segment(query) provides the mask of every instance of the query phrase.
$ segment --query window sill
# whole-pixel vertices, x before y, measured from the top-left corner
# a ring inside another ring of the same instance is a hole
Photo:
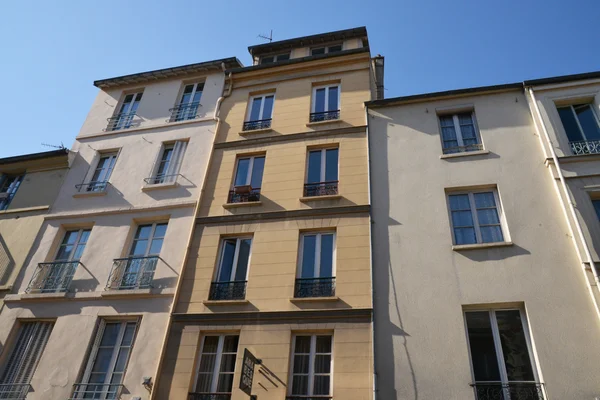
[[[170,183],[151,184],[147,184],[140,189],[144,192],[156,190],[166,189],[170,189],[178,187],[180,185],[176,182],[168,182]]]
[[[444,154],[439,156],[440,159],[446,159],[463,157],[472,156],[482,155],[486,155],[490,153],[488,150],[479,150],[477,151],[464,152],[460,153]]]
[[[243,136],[270,132],[272,131],[272,128],[262,128],[264,129],[260,129],[241,131],[240,130],[239,135]]]
[[[500,247],[508,247],[513,245],[515,243],[511,242],[496,242],[492,243],[479,243],[475,244],[457,245],[453,245],[452,248],[453,251],[471,250],[491,248]]]
[[[332,120],[320,121],[314,122],[310,122],[305,125],[308,127],[318,126],[332,124],[342,122],[342,119],[334,119]]]
[[[25,212],[42,211],[48,210],[51,207],[47,206],[37,206],[35,207],[18,208],[14,209],[2,210],[0,211],[0,215],[6,214],[19,213]]]
[[[342,198],[342,196],[338,194],[337,195],[333,195],[313,196],[309,196],[301,197],[298,201],[305,202],[317,201],[332,200],[337,200]]]
[[[227,209],[243,207],[248,206],[261,206],[263,202],[259,201],[253,201],[249,202],[228,203],[223,204],[223,208]]]
[[[67,292],[53,292],[49,293],[23,293],[14,296],[18,296],[18,300],[24,301],[31,300],[37,300],[41,301],[46,300],[51,300],[62,299],[67,297]],[[11,299],[4,299],[10,302]],[[17,298],[13,299],[17,300]]]
[[[143,289],[135,289],[113,290],[106,290],[101,292],[99,296],[104,297],[117,298],[122,297],[130,298],[133,297],[151,297],[160,294],[171,294],[172,290],[168,289],[152,288],[145,288]]]
[[[289,301],[293,303],[304,303],[325,302],[336,302],[340,300],[339,297],[335,296],[330,296],[332,297],[318,297],[296,298],[290,298]]]
[[[202,303],[207,306],[218,305],[242,305],[249,304],[249,301],[245,299],[240,299],[238,300],[204,300]]]
[[[87,192],[80,192],[73,194],[73,198],[77,198],[96,197],[105,196],[107,193],[106,189],[102,191],[94,192],[93,191]]]

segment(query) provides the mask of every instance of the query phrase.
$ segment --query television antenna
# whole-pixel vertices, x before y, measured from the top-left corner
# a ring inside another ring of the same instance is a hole
[[[58,145],[54,145],[45,143],[41,143],[42,146],[54,148],[63,150],[66,149],[66,148],[62,142],[61,142],[60,146]]]
[[[269,40],[267,41],[272,42],[273,38],[272,29],[270,31],[270,35],[268,36],[261,34],[258,35],[258,37],[263,39],[265,40]]]

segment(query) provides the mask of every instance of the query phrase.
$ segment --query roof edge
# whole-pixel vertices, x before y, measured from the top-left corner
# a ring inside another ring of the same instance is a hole
[[[545,78],[529,80],[525,80],[523,83],[524,86],[532,86],[548,84],[563,83],[573,81],[577,81],[591,79],[595,79],[600,78],[600,71],[589,72],[576,74],[565,75]]]
[[[68,149],[64,148],[65,149],[61,149],[44,152],[33,153],[15,156],[0,158],[0,165],[4,165],[9,164],[21,162],[31,161],[62,156],[66,156],[70,153]]]

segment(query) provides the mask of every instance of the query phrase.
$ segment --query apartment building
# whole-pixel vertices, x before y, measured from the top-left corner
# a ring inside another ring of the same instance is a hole
[[[241,66],[235,57],[95,81],[99,92],[71,150],[73,160],[51,212],[46,215],[31,256],[15,282],[13,293],[6,296],[0,319],[0,340],[2,347],[0,398],[29,399],[148,399],[153,386],[176,287],[180,274],[216,130],[215,110],[223,92],[224,70]],[[24,183],[12,202],[18,202]]]
[[[588,266],[599,259],[593,247],[598,243],[600,231],[594,200],[598,186],[596,151],[599,137],[597,120],[599,75],[527,82],[526,94],[521,83],[385,99],[368,103],[368,115],[373,229],[374,315],[377,388],[379,399],[466,399],[489,400],[593,399],[600,397],[600,390],[594,367],[600,354],[596,272]],[[572,219],[573,212],[581,220],[583,242]]]
[[[251,46],[252,66],[227,70],[227,89],[219,115],[220,123],[184,271],[182,275],[155,399],[239,400],[254,396],[264,400],[335,399],[371,399],[373,394],[372,315],[367,141],[364,103],[376,88],[365,27]],[[384,59],[378,58],[379,73]],[[256,366],[249,369],[243,359]]]

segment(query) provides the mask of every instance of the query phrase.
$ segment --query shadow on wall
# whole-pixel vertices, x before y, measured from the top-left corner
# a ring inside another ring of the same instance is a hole
[[[2,235],[0,233],[0,285],[6,285],[13,271],[15,266],[15,262]]]

